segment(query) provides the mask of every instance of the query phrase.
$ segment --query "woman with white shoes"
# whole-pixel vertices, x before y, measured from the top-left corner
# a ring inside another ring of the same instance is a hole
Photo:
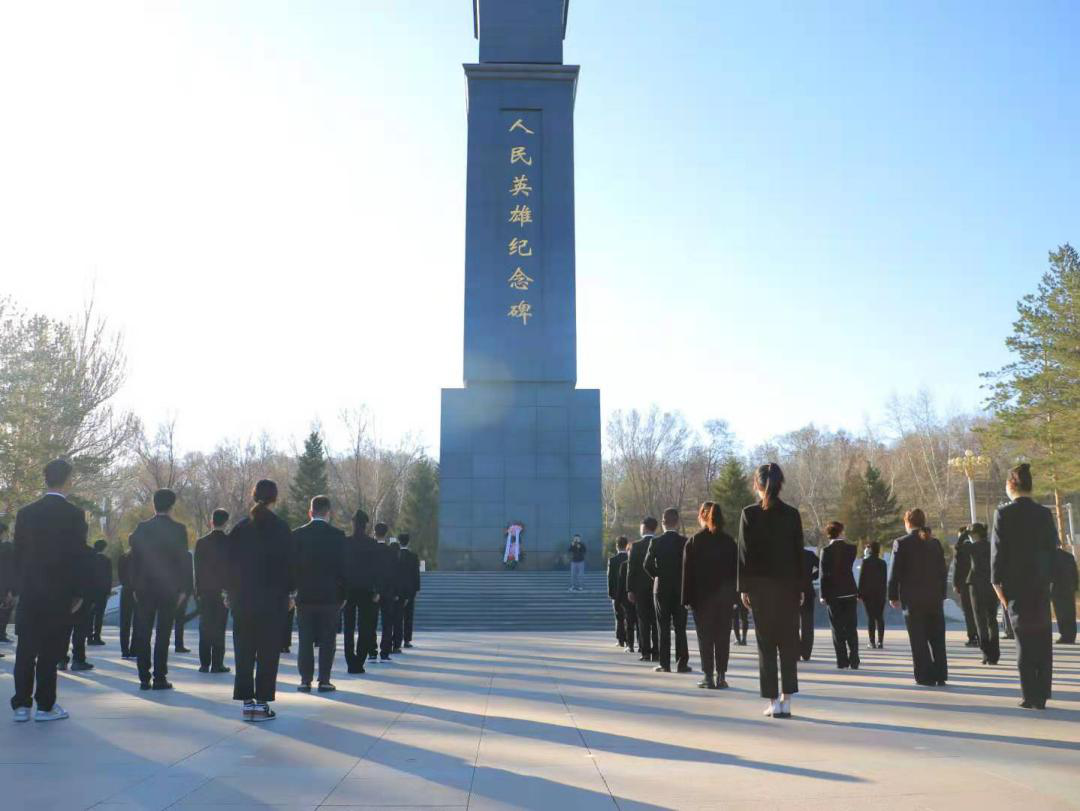
[[[744,508],[741,516],[738,543],[739,550],[738,589],[742,602],[753,614],[759,658],[760,695],[769,700],[763,715],[775,718],[789,718],[791,714],[791,696],[798,691],[797,666],[799,655],[799,608],[804,599],[803,531],[799,511],[781,501],[779,495],[785,478],[778,464],[770,463],[758,468],[753,477],[753,487],[760,502]]]

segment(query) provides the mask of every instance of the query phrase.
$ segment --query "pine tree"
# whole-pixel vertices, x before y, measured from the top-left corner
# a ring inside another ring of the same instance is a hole
[[[986,376],[994,380],[988,404],[996,414],[990,429],[1001,439],[1018,442],[1056,502],[1059,531],[1064,527],[1062,492],[1080,488],[1080,256],[1071,245],[1065,244],[1049,255],[1050,269],[1043,275],[1036,293],[1025,296],[1017,305],[1018,315],[1006,344],[1017,360]]]
[[[727,531],[734,536],[738,534],[738,523],[743,509],[755,500],[741,462],[735,456],[729,456],[721,466],[718,477],[712,484],[712,499],[720,506],[725,522]]]
[[[297,458],[297,469],[290,486],[290,497],[288,507],[289,518],[297,519],[301,516],[306,516],[310,506],[310,501],[314,496],[327,494],[328,488],[327,465],[324,445],[318,431],[313,430],[305,441],[303,453]]]
[[[436,558],[438,542],[438,519],[439,485],[437,466],[429,459],[423,457],[412,466],[407,483],[401,512],[397,524],[401,531],[410,533],[410,548],[423,560],[427,561],[428,568],[432,568]]]
[[[890,487],[882,478],[880,471],[868,461],[861,475],[852,465],[845,478],[841,493],[841,513],[847,536],[850,540],[869,542],[887,540],[898,527],[899,509]]]

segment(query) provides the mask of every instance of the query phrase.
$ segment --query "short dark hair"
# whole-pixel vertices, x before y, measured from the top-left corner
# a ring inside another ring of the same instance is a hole
[[[211,519],[212,527],[219,528],[223,526],[228,522],[230,515],[228,511],[222,508],[218,508],[213,511]]]
[[[386,536],[389,532],[389,528],[387,524],[380,522],[375,524],[374,529],[374,534],[376,538],[381,538]]]
[[[646,516],[642,521],[642,526],[649,532],[654,532],[658,526],[658,522],[656,518],[651,516]]]
[[[47,487],[60,487],[65,485],[68,481],[72,472],[72,465],[65,458],[55,458],[44,466],[44,476]]]
[[[872,557],[879,557],[880,555],[881,546],[880,542],[876,541],[872,541],[869,545],[869,552]]]
[[[629,540],[627,536],[619,536],[616,540],[616,548],[620,550],[625,550],[629,543]]]
[[[834,539],[838,538],[843,534],[845,526],[842,522],[834,520],[827,523],[825,527],[826,536],[830,539]]]
[[[162,513],[168,512],[175,505],[177,498],[176,493],[172,490],[165,487],[154,492],[152,499],[155,512]]]
[[[669,507],[663,511],[663,522],[665,526],[678,523],[679,519],[679,510],[673,507]]]
[[[98,539],[94,544],[93,549],[98,552],[100,552],[106,549],[108,545],[106,539]]]
[[[1031,472],[1031,467],[1029,463],[1022,463],[1012,468],[1009,472],[1007,481],[1017,492],[1026,493],[1031,493],[1033,490],[1033,480]]]
[[[321,516],[327,514],[331,508],[331,501],[329,497],[324,495],[317,495],[310,500],[310,511],[313,515],[317,515]]]
[[[968,528],[969,533],[981,539],[986,539],[988,536],[988,530],[986,525],[982,523],[977,522],[970,525]]]
[[[926,517],[924,511],[919,508],[914,508],[907,511],[904,515],[904,519],[907,524],[910,524],[913,529],[923,528],[926,524]]]
[[[365,530],[369,522],[369,516],[363,509],[357,509],[354,514],[352,520],[354,531],[361,532]]]
[[[400,533],[398,536],[398,540],[399,544],[403,547],[407,547],[410,541],[410,537],[409,533]]]

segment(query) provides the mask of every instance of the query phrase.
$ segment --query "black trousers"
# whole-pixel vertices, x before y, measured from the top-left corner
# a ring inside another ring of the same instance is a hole
[[[287,651],[291,649],[293,629],[295,624],[296,608],[290,608],[283,619],[281,642],[281,647],[283,652]]]
[[[12,607],[0,607],[0,638],[7,638],[7,628],[10,622],[10,618],[12,613]]]
[[[174,617],[174,644],[175,648],[184,648],[184,633],[186,622],[190,617],[186,614],[187,604],[186,598],[184,603],[176,609]]]
[[[695,629],[698,639],[702,670],[706,677],[715,676],[722,679],[727,671],[729,661],[732,617],[734,606],[729,594],[716,594],[708,597],[694,608]]]
[[[351,590],[344,606],[342,624],[343,630],[345,659],[348,667],[362,666],[367,658],[375,652],[375,632],[378,615],[378,606],[373,600],[373,592],[365,590]]]
[[[1009,601],[1009,609],[1016,638],[1017,662],[1023,699],[1036,706],[1042,706],[1052,695],[1052,663],[1053,653],[1049,595],[1042,596]]]
[[[912,652],[914,676],[917,683],[924,685],[931,685],[946,681],[948,676],[945,636],[945,617],[941,610],[921,610],[910,608],[904,612]]]
[[[638,626],[639,648],[642,654],[652,657],[659,655],[659,631],[657,623],[656,609],[652,592],[640,592],[635,594],[635,607]]]
[[[800,644],[799,649],[800,657],[805,661],[809,661],[811,657],[814,643],[815,602],[812,590],[800,607],[799,614],[800,618],[799,627]],[[743,636],[745,638],[746,633],[744,629]],[[743,611],[748,614],[744,606]],[[744,628],[746,620],[744,618]]]
[[[867,597],[862,600],[867,615],[869,640],[872,645],[876,642],[879,646],[883,644],[884,628],[884,615],[886,600],[882,597]]]
[[[671,636],[673,627],[675,638],[675,660],[676,667],[684,667],[688,665],[689,653],[687,634],[688,613],[685,607],[679,604],[666,602],[657,599],[655,604],[659,634],[659,665],[671,667]]]
[[[799,620],[799,592],[786,589],[778,584],[769,584],[750,594],[759,659],[759,680],[761,697],[777,699],[781,692],[789,695],[798,692],[797,667],[799,656],[798,624]],[[779,658],[779,680],[777,664]]]
[[[199,650],[200,666],[217,669],[224,667],[225,640],[228,612],[221,592],[210,592],[199,596]]]
[[[1000,658],[1000,650],[999,631],[997,621],[997,612],[1000,602],[991,585],[969,585],[969,598],[971,602],[976,623],[978,641],[983,654],[989,663],[996,665]]]
[[[1064,643],[1075,643],[1077,636],[1077,620],[1075,594],[1066,594],[1055,591],[1053,595],[1053,603],[1054,613],[1056,617],[1059,636]]]
[[[394,650],[394,630],[400,610],[399,600],[392,596],[388,598],[384,596],[378,604],[381,622],[381,633],[379,651],[381,655],[387,656]]]
[[[151,635],[154,635],[153,645],[152,674],[155,681],[165,680],[168,670],[168,654],[174,619],[177,612],[178,595],[161,596],[145,594],[138,594],[135,610],[133,646],[137,659],[140,681],[146,682],[151,680]]]
[[[101,641],[102,635],[104,616],[110,592],[104,592],[95,596],[90,617],[90,631],[89,638],[96,641]]]
[[[745,643],[747,639],[750,612],[745,607],[740,600],[733,604],[733,614],[732,627],[735,633],[736,639],[741,642]]]
[[[318,683],[329,683],[336,652],[336,638],[338,623],[339,607],[336,603],[328,605],[302,605],[297,608],[297,615],[299,634],[299,648],[297,656],[297,663],[301,681],[310,684],[315,674],[314,646],[318,645],[319,652],[318,663]]]
[[[971,593],[969,588],[961,587],[957,590],[959,595],[965,623],[968,641],[976,641],[978,638],[978,624],[976,620]]]
[[[838,668],[846,668],[853,665],[857,666],[860,660],[859,655],[857,633],[857,597],[851,597],[835,598],[828,601],[827,605],[832,633],[832,638]]]
[[[132,628],[135,603],[132,590],[128,587],[121,587],[120,598],[120,643],[122,656],[132,655]]]
[[[616,639],[619,644],[625,645],[627,638],[626,613],[624,605],[616,598],[611,600],[615,622],[615,633]]]
[[[629,650],[633,651],[635,647],[637,628],[637,616],[635,604],[628,602],[623,602],[624,619],[626,634],[626,643]]]
[[[71,658],[72,662],[86,662],[86,645],[91,629],[91,622],[92,606],[84,601],[80,607],[72,616],[72,623],[69,637]],[[62,658],[68,657],[66,648]]]
[[[405,615],[412,601],[412,597],[401,597],[397,602],[394,618],[392,640],[392,651],[400,651],[404,640]]]
[[[71,626],[69,618],[37,617],[25,605],[19,611],[16,627],[18,638],[13,676],[15,692],[11,700],[11,708],[32,707],[35,700],[39,710],[46,711],[51,710],[56,702],[57,688],[57,664],[64,654],[68,641]]]
[[[405,603],[402,608],[403,643],[411,643],[413,636],[413,629],[416,598],[416,594],[413,594]]]
[[[235,670],[233,699],[245,701],[252,700],[262,703],[273,701],[276,695],[276,683],[281,653],[281,635],[288,609],[284,600],[279,607],[272,609],[233,611],[233,631]]]

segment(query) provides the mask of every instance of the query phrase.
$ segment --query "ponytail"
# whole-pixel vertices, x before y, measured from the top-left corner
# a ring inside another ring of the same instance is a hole
[[[275,481],[264,479],[257,482],[253,490],[252,497],[253,505],[250,512],[251,519],[257,522],[264,519],[270,512],[270,505],[276,502],[278,495],[278,489]]]
[[[929,541],[932,537],[932,533],[928,528],[924,527],[920,527],[914,530],[916,537],[920,540],[925,541]]]
[[[762,507],[766,510],[770,509],[778,498],[784,482],[784,475],[779,465],[773,462],[759,466],[754,475],[756,485],[762,496]]]

